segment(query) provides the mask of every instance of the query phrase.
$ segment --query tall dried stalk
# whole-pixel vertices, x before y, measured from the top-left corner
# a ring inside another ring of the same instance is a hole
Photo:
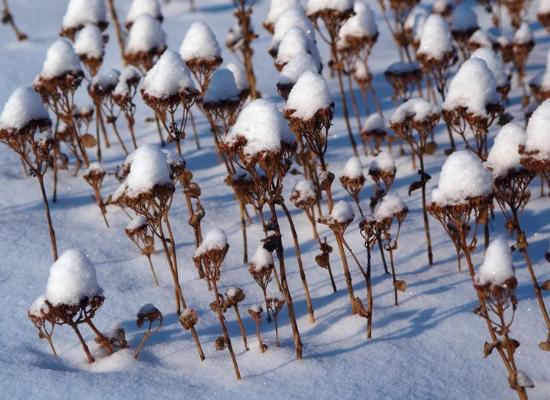
[[[1,19],[1,23],[10,25],[10,26],[16,35],[18,41],[23,41],[28,39],[28,35],[21,31],[19,29],[15,23],[14,17],[9,8],[7,0],[3,0],[3,6]]]

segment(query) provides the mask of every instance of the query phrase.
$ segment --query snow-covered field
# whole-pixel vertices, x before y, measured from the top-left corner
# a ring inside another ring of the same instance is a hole
[[[394,307],[391,276],[385,274],[376,247],[373,253],[373,338],[366,340],[366,319],[351,315],[343,273],[332,233],[324,224],[318,227],[336,249],[330,257],[339,292],[333,293],[328,274],[313,261],[318,249],[305,214],[287,201],[296,224],[316,319],[310,324],[289,228],[281,213],[288,277],[304,348],[303,360],[296,361],[287,310],[280,314],[281,347],[276,347],[274,323],[262,322],[262,336],[269,349],[260,354],[254,324],[246,308],[263,303],[262,293],[243,263],[239,207],[225,182],[226,169],[218,159],[207,120],[194,110],[202,148],[197,151],[191,133],[183,143],[183,155],[202,191],[201,200],[206,211],[202,231],[219,228],[226,233],[230,247],[222,269],[220,291],[236,285],[247,293],[241,309],[251,348],[245,352],[233,312],[225,316],[243,379],[236,381],[227,351],[215,351],[214,341],[221,334],[217,315],[210,310],[213,294],[198,276],[192,260],[196,248],[182,193],[177,188],[170,214],[180,268],[180,279],[187,303],[200,315],[196,328],[207,359],[200,362],[191,335],[180,327],[175,309],[172,278],[158,242],[153,260],[161,287],[154,287],[146,262],[123,232],[130,219],[116,206],[107,206],[110,228],[106,228],[91,189],[81,177],[61,171],[57,202],[50,202],[59,251],[80,248],[96,266],[98,284],[104,289],[105,301],[94,320],[99,329],[106,331],[117,323],[123,324],[130,347],[107,357],[93,340],[92,331],[82,328],[96,361],[89,365],[74,333],[66,326],[56,327],[54,341],[59,357],[54,357],[27,317],[27,311],[37,296],[45,293],[52,260],[45,215],[37,181],[23,173],[18,156],[2,144],[0,148],[0,295],[3,301],[0,311],[0,399],[131,399],[135,398],[274,399],[512,399],[517,397],[508,384],[506,371],[496,352],[484,360],[483,345],[489,338],[484,321],[471,312],[479,304],[467,271],[457,272],[455,249],[439,223],[430,217],[435,264],[427,265],[420,190],[408,196],[408,185],[418,178],[408,155],[396,156],[397,176],[393,187],[411,210],[403,225],[396,256],[397,276],[409,285]],[[30,85],[42,68],[48,47],[57,39],[67,4],[65,0],[10,0],[10,7],[18,25],[31,37],[19,43],[6,25],[0,28],[0,104],[4,104],[16,88]],[[531,399],[550,399],[550,353],[541,351],[538,345],[547,333],[522,256],[514,254],[519,302],[511,334],[521,345],[514,356],[518,365],[536,384],[528,393]],[[227,32],[234,24],[231,0],[196,0],[198,11],[189,13],[185,1],[173,0],[162,6],[168,48],[177,51],[192,21],[207,22],[222,45],[224,62],[237,61],[223,45]],[[540,198],[537,178],[533,183],[532,196],[522,217],[538,281],[550,280],[550,268],[544,257],[550,236],[550,205],[548,197]],[[270,8],[268,0],[257,0],[252,20],[259,37],[254,43],[254,67],[262,97],[284,107],[275,85],[279,76],[267,51],[272,37],[260,26]],[[386,120],[394,111],[390,87],[382,74],[399,56],[376,1],[366,1],[375,12],[380,34],[369,61]],[[330,134],[327,156],[329,168],[338,178],[352,155],[339,101]],[[136,312],[146,303],[152,303],[164,314],[164,326],[149,341],[137,361],[132,355],[144,332],[135,323]],[[528,80],[544,69],[549,46],[548,33],[538,22],[530,22],[537,43],[527,66]],[[436,131],[437,153],[426,157],[426,170],[433,178],[428,184],[428,198],[437,184],[449,139],[442,121]],[[155,124],[145,120],[153,114],[137,95],[136,133],[139,144],[159,143]],[[122,67],[114,31],[110,25],[103,70]],[[358,211],[355,220],[346,232],[346,240],[366,265],[366,253],[358,225]],[[125,157],[111,132],[112,147],[103,151],[103,166],[110,170],[123,162]],[[523,125],[520,90],[514,82],[507,110]],[[504,230],[504,220],[497,206],[490,236],[504,235],[510,245],[516,240]],[[249,253],[253,253],[263,235],[257,217],[249,228]],[[365,285],[362,276],[349,257],[356,295],[365,300]],[[113,176],[107,176],[102,191],[105,196],[114,192],[120,184]],[[370,178],[360,196],[366,210],[375,184]],[[288,174],[284,182],[284,195],[287,200],[299,176]],[[335,200],[352,201],[336,179],[333,186]],[[337,83],[326,67],[323,72],[335,99],[339,99]],[[474,4],[481,27],[490,27],[490,16]],[[84,83],[75,99],[79,105],[91,104]],[[124,21],[132,0],[114,1]],[[482,236],[473,258],[477,268],[483,263]],[[328,47],[319,39],[317,44],[326,65],[328,58]],[[121,131],[127,146],[132,148],[129,134],[121,121]],[[366,171],[374,156],[361,154],[361,161]],[[492,127],[488,143],[492,144],[498,128]],[[47,189],[51,193],[51,173],[46,174]],[[364,105],[360,103],[363,121],[367,116]],[[534,6],[529,21],[536,21]],[[277,288],[272,281],[270,291],[275,294]]]

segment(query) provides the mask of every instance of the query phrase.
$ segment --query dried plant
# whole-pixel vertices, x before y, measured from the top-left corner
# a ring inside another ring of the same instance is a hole
[[[211,308],[217,313],[218,318],[223,334],[224,343],[228,350],[230,355],[237,379],[241,379],[241,377],[239,369],[225,321],[224,313],[228,306],[223,297],[219,292],[218,286],[221,276],[221,268],[226,255],[229,249],[228,243],[224,233],[218,229],[208,232],[200,247],[195,251],[194,261],[199,262],[203,264],[205,273],[209,282],[211,282],[214,290],[214,308],[211,304]]]
[[[340,29],[346,20],[353,15],[353,8],[343,11],[327,8],[309,14],[308,16],[312,21],[321,38],[330,46],[331,61],[330,66],[333,71],[335,71],[338,79],[342,108],[348,134],[354,155],[358,157],[357,145],[354,137],[349,119],[349,115],[343,80],[344,70],[344,66],[338,51],[337,45]],[[320,28],[319,21],[322,21],[327,31],[328,37],[324,35]]]
[[[387,26],[398,48],[401,59],[405,56],[408,62],[413,62],[409,48],[412,44],[411,38],[405,27],[405,23],[409,15],[413,9],[420,1],[418,0],[407,0],[403,1],[393,0],[388,0],[389,9],[392,11],[394,19],[390,21],[388,13],[388,7],[386,4],[386,0],[377,0],[382,10],[383,16]]]
[[[361,130],[360,134],[363,141],[364,146],[365,150],[365,155],[367,155],[367,146],[370,145],[371,149],[371,154],[377,154],[381,151],[381,147],[388,134],[385,128],[381,128],[377,127],[371,128],[368,127]],[[388,137],[388,143],[391,141]]]
[[[513,45],[513,58],[512,60],[516,69],[517,74],[518,78],[518,85],[522,88],[524,96],[523,99],[523,103],[524,107],[528,104],[529,96],[525,84],[526,68],[529,56],[535,45],[533,38],[532,37],[528,40],[514,40],[517,38],[514,38]],[[529,29],[526,25],[525,29]]]
[[[278,330],[278,316],[284,307],[286,303],[284,298],[275,297],[270,297],[266,298],[266,306],[273,316],[275,326],[276,342],[276,346],[278,347],[280,346]]]
[[[254,257],[249,265],[249,272],[254,280],[258,285],[262,292],[266,306],[267,314],[267,319],[269,323],[271,320],[270,310],[267,304],[267,291],[268,285],[271,281],[273,272],[275,269],[271,255],[269,251],[264,248],[259,248],[256,254],[261,253],[266,253],[261,258]],[[268,257],[265,256],[269,255]]]
[[[114,27],[118,45],[120,51],[121,59],[124,60],[125,46],[124,33],[118,15],[114,2],[114,0],[107,0],[107,4],[112,21]]]
[[[10,26],[16,35],[18,41],[23,41],[28,39],[28,35],[18,29],[17,25],[15,23],[13,15],[10,10],[7,0],[3,0],[3,6],[1,18],[0,22],[5,25],[10,25]]]
[[[46,339],[53,354],[57,358],[57,353],[52,340],[56,322],[52,317],[49,311],[49,307],[46,303],[46,299],[41,295],[35,302],[28,311],[28,317],[38,331],[38,337],[41,339]]]
[[[134,127],[135,125],[135,118],[136,106],[134,100],[141,77],[138,70],[131,67],[127,67],[127,73],[123,72],[115,89],[111,94],[112,101],[118,106],[124,117],[127,123],[128,129],[130,133],[134,149],[137,149],[138,145],[136,140]]]
[[[262,341],[261,336],[261,324],[262,320],[263,310],[260,306],[254,306],[250,308],[249,307],[248,312],[251,317],[255,322],[256,326],[256,331],[260,352],[263,353],[267,350],[267,345]]]
[[[155,286],[160,286],[151,259],[151,255],[155,253],[154,240],[153,232],[151,232],[145,218],[141,217],[137,217],[131,221],[125,229],[125,232],[128,238],[137,246],[143,256],[147,257],[149,269],[153,277]]]
[[[83,179],[91,186],[94,191],[94,195],[96,203],[100,210],[102,214],[105,223],[108,228],[110,226],[106,217],[107,210],[106,206],[101,194],[101,187],[106,174],[106,172],[100,164],[94,163],[93,162],[83,175]]]
[[[417,171],[420,176],[420,180],[412,183],[409,188],[409,195],[416,190],[421,189],[423,212],[423,218],[428,256],[429,265],[433,265],[433,257],[426,198],[426,184],[432,178],[425,172],[424,159],[425,154],[429,152],[428,145],[429,147],[428,139],[440,118],[439,108],[426,102],[426,106],[429,112],[422,114],[418,114],[413,108],[408,109],[415,104],[411,102],[422,102],[422,100],[411,100],[402,106],[403,113],[398,109],[392,118],[390,125],[395,134],[409,144],[414,155],[418,157],[420,164],[420,169]],[[415,130],[419,136],[412,134]]]
[[[398,62],[390,65],[384,72],[384,76],[390,84],[392,88],[392,99],[396,104],[400,104],[410,99],[413,95],[415,87],[418,89],[420,97],[422,97],[421,83],[422,79],[422,71],[417,63],[408,63]]]
[[[249,349],[247,341],[247,337],[246,330],[243,323],[238,306],[238,303],[242,302],[245,298],[245,294],[242,289],[238,288],[231,287],[226,290],[225,297],[225,304],[229,307],[233,307],[234,311],[236,315],[244,345],[246,351],[250,350]]]
[[[163,316],[161,312],[154,305],[150,304],[146,304],[140,308],[137,314],[136,324],[138,328],[142,328],[147,323],[146,330],[140,342],[136,348],[134,352],[134,358],[138,358],[147,340],[161,329],[163,322]]]

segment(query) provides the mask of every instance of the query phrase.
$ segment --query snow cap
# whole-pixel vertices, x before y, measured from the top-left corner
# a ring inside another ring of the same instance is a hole
[[[208,25],[200,20],[191,24],[183,40],[179,50],[180,54],[184,61],[188,62],[195,59],[206,60],[213,60],[221,58],[221,50],[214,34]]]
[[[40,76],[45,79],[59,78],[66,73],[82,72],[80,61],[76,54],[72,44],[66,39],[60,38],[51,45],[48,50],[47,53]]]
[[[13,92],[5,104],[1,114],[0,115],[0,129],[13,129],[18,130],[23,128],[31,122],[40,120],[49,119],[49,115],[42,102],[41,96],[30,87],[20,87]]]
[[[166,98],[177,94],[186,89],[196,89],[191,77],[191,73],[181,58],[179,54],[173,51],[166,50],[151,69],[147,73],[144,79],[143,91],[149,95],[159,98]]]
[[[492,241],[487,249],[483,263],[476,274],[475,279],[477,285],[482,285],[491,284],[499,286],[503,285],[508,279],[513,278],[515,274],[512,262],[512,255],[509,247],[506,241],[502,238],[497,238]]]
[[[298,80],[290,92],[288,98],[285,110],[294,110],[291,116],[305,120],[309,120],[314,117],[317,112],[323,109],[330,108],[333,104],[333,99],[325,79],[319,74],[306,71]]]
[[[142,14],[135,20],[129,32],[126,48],[126,53],[131,53],[148,52],[157,49],[166,47],[166,35],[162,28],[160,23],[158,20],[147,14]]]
[[[420,39],[420,46],[417,53],[433,59],[440,60],[447,54],[448,54],[454,50],[453,40],[449,31],[449,26],[446,20],[438,14],[431,14],[426,20],[423,26],[422,33]]]
[[[63,18],[63,29],[69,29],[78,28],[89,23],[96,24],[107,21],[105,3],[104,5],[104,0],[70,0],[65,14]]]
[[[491,170],[495,178],[504,177],[509,171],[521,168],[520,160],[521,156],[519,153],[519,146],[524,144],[526,139],[526,134],[523,127],[514,123],[509,123],[501,128],[488,155],[485,165]]]

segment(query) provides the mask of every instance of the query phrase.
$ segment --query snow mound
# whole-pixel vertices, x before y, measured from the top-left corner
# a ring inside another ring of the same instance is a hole
[[[432,201],[441,206],[454,205],[460,204],[466,202],[471,198],[491,195],[493,180],[490,172],[484,169],[478,157],[469,151],[461,150],[453,153],[448,157],[443,166],[441,172],[438,187],[432,191]]]
[[[98,284],[95,267],[85,254],[81,251],[77,249],[70,249],[65,251],[51,267],[46,290],[46,297],[51,304],[55,306],[62,304],[71,305],[77,304],[84,298],[89,298],[101,293],[101,289]]]
[[[249,89],[249,83],[245,72],[243,67],[235,63],[228,63],[225,67],[233,73],[236,83],[238,89],[241,92],[245,91]]]
[[[166,47],[166,35],[161,26],[160,22],[151,16],[146,14],[141,14],[134,22],[130,30],[126,47],[126,52],[131,53],[148,52],[157,49]]]
[[[385,123],[384,118],[377,113],[368,116],[365,122],[363,127],[363,131],[384,131],[385,129]]]
[[[351,157],[346,163],[343,171],[342,176],[352,178],[360,178],[364,177],[363,167],[362,166],[360,161],[358,157]]]
[[[171,180],[166,157],[166,154],[153,145],[143,145],[136,150],[131,163],[130,171],[125,182],[126,193],[132,197],[148,192],[158,185],[171,184]]]
[[[45,79],[50,79],[60,77],[66,73],[77,72],[82,72],[80,61],[71,43],[66,39],[62,38],[59,39],[50,46],[47,53],[40,76]]]
[[[333,103],[332,95],[326,81],[321,75],[307,71],[301,76],[293,87],[289,94],[285,110],[294,110],[291,116],[305,120],[311,119],[319,111],[331,107]]]
[[[179,50],[180,54],[184,61],[188,62],[195,59],[204,60],[215,60],[221,58],[221,50],[214,34],[208,25],[201,21],[191,24],[183,40]]]
[[[87,24],[78,34],[75,41],[74,48],[75,53],[80,56],[86,56],[91,58],[102,59],[104,55],[104,38],[99,28],[95,25],[91,24]]]
[[[274,264],[273,259],[271,252],[267,251],[264,247],[260,245],[257,249],[253,257],[252,258],[250,263],[255,266],[256,269],[260,269],[263,268],[268,267]]]
[[[240,138],[244,138],[246,141],[244,148],[245,155],[255,155],[261,152],[276,151],[280,151],[282,142],[289,143],[293,143],[294,139],[290,132],[288,125],[280,112],[273,103],[263,99],[259,99],[251,102],[242,110],[238,117],[236,122],[231,129],[226,139],[226,143],[231,144],[235,142]]]
[[[538,154],[534,155],[535,158],[544,159],[550,159],[550,100],[546,100],[536,109],[529,120],[526,131],[527,136],[525,143],[525,150],[528,152],[538,151]]]
[[[276,63],[282,65],[287,63],[299,54],[308,53],[317,61],[318,65],[321,65],[321,59],[316,44],[310,35],[306,34],[302,28],[298,27],[293,27],[287,31],[282,40],[278,48]]]
[[[162,16],[160,5],[158,0],[133,0],[126,18],[126,25],[133,24],[137,18],[141,15],[146,14],[156,19],[160,19]]]
[[[524,144],[526,139],[526,134],[524,128],[517,124],[513,123],[509,123],[501,128],[488,155],[485,166],[491,170],[495,178],[503,177],[511,170],[515,170],[521,168],[520,159],[519,146]]]
[[[353,9],[353,0],[309,0],[307,6],[307,14],[310,15],[326,10],[331,10],[335,11],[344,12]]]
[[[373,213],[373,218],[378,222],[394,217],[397,214],[403,211],[407,208],[405,204],[402,200],[396,193],[390,192],[385,195],[382,199],[376,206]]]
[[[393,113],[390,119],[390,124],[398,124],[412,118],[414,120],[419,122],[431,116],[440,112],[439,107],[421,98],[413,98],[400,105]]]
[[[353,210],[350,204],[343,200],[339,200],[334,206],[330,215],[332,220],[338,223],[349,223],[353,221],[354,215]]]
[[[496,81],[491,71],[483,59],[477,58],[471,58],[462,65],[457,73],[450,83],[446,99],[442,107],[447,110],[452,110],[463,106],[467,112],[482,117],[487,116],[487,106],[491,104],[497,104],[499,101],[499,96],[496,90]]]
[[[151,69],[144,78],[143,91],[149,95],[159,98],[166,98],[177,94],[186,89],[195,89],[195,87],[189,70],[181,58],[179,54],[173,51],[166,50]]]
[[[274,24],[283,13],[290,8],[297,7],[301,7],[300,0],[271,0],[269,9],[268,13],[264,22],[267,24]]]
[[[96,24],[107,21],[105,3],[104,5],[104,0],[70,0],[65,14],[63,18],[63,28],[66,29],[78,28],[89,23]]]
[[[417,54],[433,59],[440,60],[447,54],[451,53],[454,49],[453,40],[449,31],[449,26],[446,20],[441,16],[437,14],[431,14],[426,20],[423,26],[422,33],[420,39],[420,45]]]
[[[395,168],[395,162],[392,156],[389,152],[383,150],[379,153],[376,156],[369,166],[369,171],[393,171]]]
[[[351,16],[341,27],[339,33],[339,40],[344,40],[348,36],[360,38],[366,38],[373,39],[378,33],[378,29],[373,10],[361,0],[356,0],[354,3],[354,11],[355,15]]]
[[[218,68],[212,75],[209,86],[204,95],[203,99],[205,103],[212,103],[230,101],[239,101],[240,93],[241,92],[237,86],[235,76],[232,71],[227,68]]]
[[[486,64],[489,69],[492,73],[495,79],[497,88],[502,87],[508,84],[509,75],[506,71],[505,66],[500,55],[495,52],[490,48],[480,48],[472,53],[471,58],[477,58],[483,60]]]
[[[490,244],[486,251],[484,261],[476,274],[475,279],[477,285],[482,285],[491,284],[499,286],[504,284],[509,279],[515,276],[510,248],[505,240],[501,238],[495,238]]]
[[[206,253],[213,250],[220,250],[224,249],[227,245],[227,238],[225,234],[221,229],[217,228],[213,228],[207,232],[203,240],[200,245],[195,252],[195,257],[200,257]]]
[[[0,129],[13,129],[18,130],[24,127],[33,121],[49,119],[49,115],[42,102],[41,96],[30,87],[20,87],[13,92],[5,104],[1,114],[0,115]]]
[[[280,75],[278,82],[279,85],[289,85],[294,84],[298,80],[300,76],[306,72],[319,73],[319,64],[311,55],[306,53],[302,53],[297,55],[290,60],[283,68]]]
[[[315,38],[315,32],[312,23],[305,13],[302,7],[292,7],[283,12],[277,20],[274,26],[274,32],[270,49],[277,49],[285,34],[293,27],[298,27],[313,38]]]

